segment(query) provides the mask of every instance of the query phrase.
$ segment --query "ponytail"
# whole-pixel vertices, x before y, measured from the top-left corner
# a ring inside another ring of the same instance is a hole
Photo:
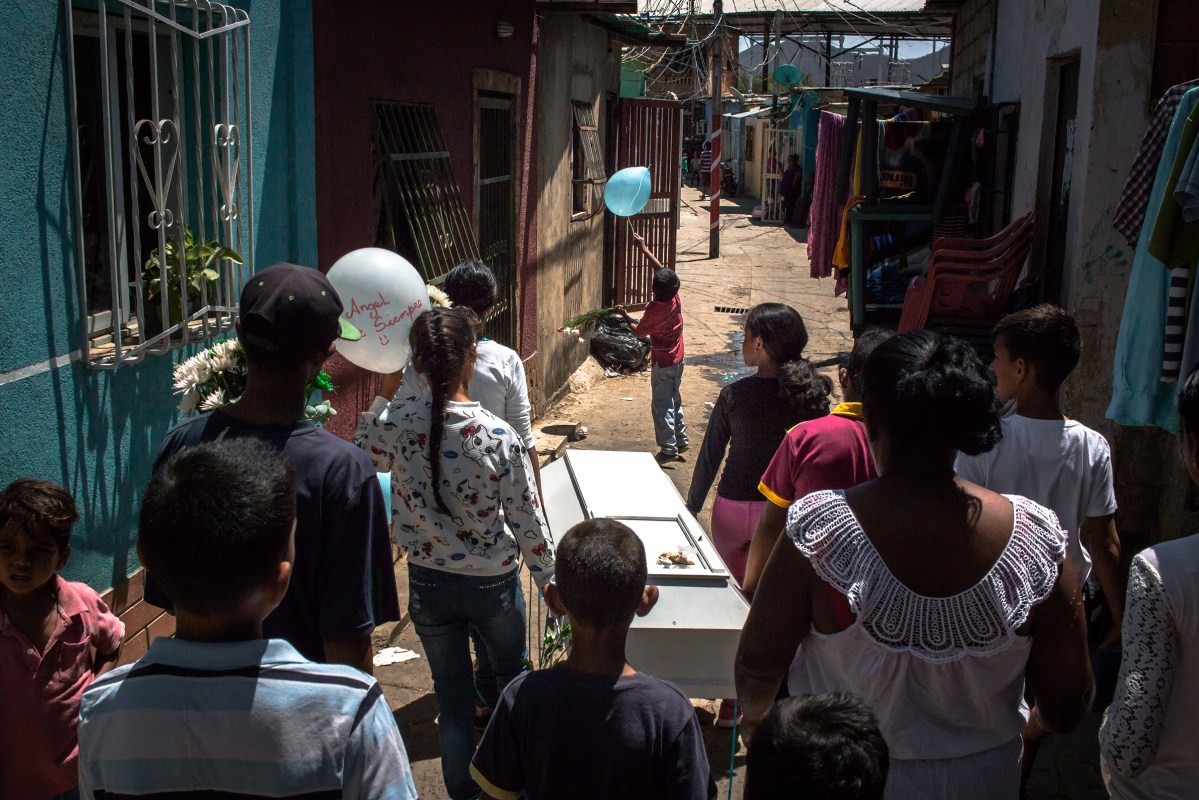
[[[785,363],[780,366],[778,374],[778,385],[779,397],[800,422],[823,417],[829,413],[830,397],[833,390],[833,382],[827,376],[820,374],[809,359],[800,358]]]
[[[413,365],[428,381],[432,394],[432,405],[428,447],[428,459],[431,471],[431,484],[436,507],[443,514],[450,514],[441,496],[441,449],[448,398],[451,390],[456,388],[475,344],[477,319],[473,312],[464,308],[435,308],[416,317],[409,335]]]

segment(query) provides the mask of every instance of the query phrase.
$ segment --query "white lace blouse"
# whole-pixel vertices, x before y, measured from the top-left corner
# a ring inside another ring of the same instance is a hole
[[[1032,640],[1015,632],[1025,623],[1033,606],[1050,596],[1065,554],[1065,538],[1053,512],[1017,495],[1009,497],[1014,507],[1014,526],[1008,542],[991,570],[973,587],[951,597],[926,597],[913,592],[893,575],[856,520],[842,492],[816,492],[793,504],[788,516],[787,533],[823,580],[846,596],[856,619],[850,627],[836,634],[810,633],[800,648],[809,691],[851,691],[862,697],[876,714],[894,760],[932,760],[961,758],[1008,746],[1019,752],[1018,739],[1028,713],[1023,701],[1024,671]]]
[[[1106,713],[1099,737],[1102,758],[1112,796],[1122,798],[1194,798],[1199,778],[1199,657],[1194,651],[1199,645],[1199,535],[1148,548],[1134,558],[1130,571],[1123,628],[1123,655],[1115,696]]]

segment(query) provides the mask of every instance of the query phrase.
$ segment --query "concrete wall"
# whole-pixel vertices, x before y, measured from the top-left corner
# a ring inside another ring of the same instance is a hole
[[[149,356],[144,362],[110,371],[89,371],[77,362],[82,333],[76,274],[71,135],[69,128],[63,3],[57,2],[11,4],[0,27],[0,94],[5,150],[0,169],[0,316],[7,323],[0,328],[0,487],[23,475],[59,482],[74,494],[81,511],[66,575],[101,590],[120,583],[137,567],[133,546],[139,498],[160,439],[176,416],[170,381],[173,356]],[[246,0],[236,4],[250,10],[253,101],[252,116],[257,266],[279,260],[315,263],[311,32],[308,0]]]
[[[610,48],[607,34],[578,14],[546,14],[541,20],[536,89],[536,156],[537,272],[537,352],[528,365],[531,399],[538,410],[588,356],[586,344],[555,332],[567,318],[602,305],[604,212],[588,220],[571,221],[572,101],[592,102],[603,143],[608,135],[606,94],[619,92],[619,47]]]

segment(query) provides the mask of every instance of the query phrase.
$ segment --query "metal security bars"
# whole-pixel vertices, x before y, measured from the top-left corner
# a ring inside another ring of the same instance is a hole
[[[438,283],[460,261],[479,258],[477,242],[451,167],[449,155],[434,108],[429,105],[377,101],[374,105],[376,113],[375,156],[376,244],[411,257],[427,283]]]
[[[71,124],[73,134],[76,255],[81,312],[84,320],[83,357],[92,368],[113,368],[215,336],[233,327],[239,290],[252,269],[254,237],[251,142],[250,21],[245,11],[208,0],[98,0],[78,9],[65,0]]]
[[[603,152],[593,109],[590,103],[575,101],[573,105],[572,184],[572,220],[590,219],[603,210],[603,194],[607,179],[604,167]]]

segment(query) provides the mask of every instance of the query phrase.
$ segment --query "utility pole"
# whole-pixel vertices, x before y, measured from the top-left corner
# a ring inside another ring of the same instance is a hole
[[[774,14],[774,36],[773,49],[769,59],[769,66],[772,73],[778,66],[778,64],[781,60],[780,45],[781,23],[781,13],[777,11]],[[777,122],[776,118],[778,106],[779,92],[777,81],[772,80],[773,88],[770,128],[777,127]]]
[[[714,27],[711,54],[711,156],[712,160],[709,185],[710,208],[709,258],[718,258],[720,254],[720,217],[722,104],[723,86],[722,74],[723,56],[722,38],[723,16],[723,0],[714,0],[713,7]]]

